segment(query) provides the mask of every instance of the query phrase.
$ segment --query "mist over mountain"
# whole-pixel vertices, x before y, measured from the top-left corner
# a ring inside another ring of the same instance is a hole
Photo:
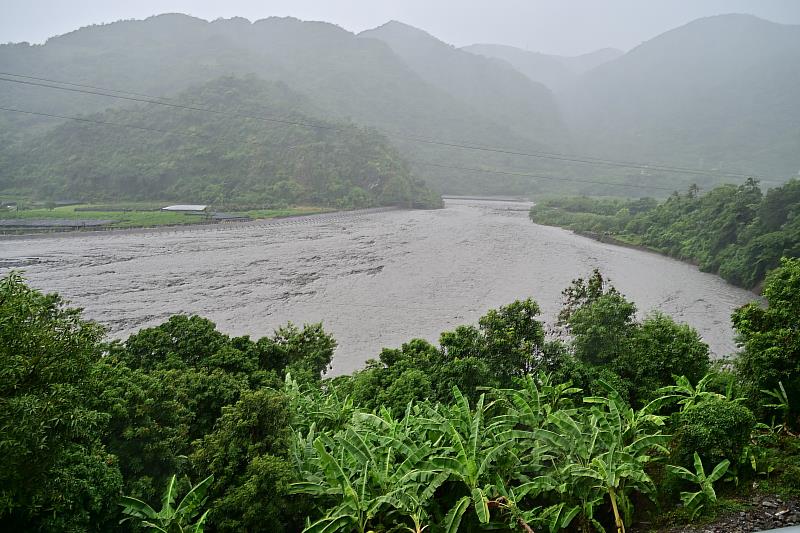
[[[577,82],[580,75],[602,64],[620,57],[625,52],[611,48],[607,48],[578,56],[565,56],[551,55],[525,50],[511,46],[496,44],[474,44],[460,49],[474,54],[505,61],[530,79],[544,85],[556,94],[569,88]]]
[[[565,134],[556,102],[550,91],[540,83],[532,81],[504,62],[500,62],[463,51],[445,43],[423,31],[395,20],[375,29],[363,32],[358,36],[383,41],[422,79],[454,97],[491,120],[500,121],[524,136],[541,139],[546,137],[551,145]]]
[[[796,175],[800,169],[800,109],[796,91],[800,83],[800,27],[777,24],[746,15],[724,15],[698,20],[654,38],[622,56],[585,73],[560,100],[581,151],[603,156],[637,158],[641,160],[677,163],[707,169],[737,170],[786,178]]]
[[[507,114],[497,116],[445,92],[421,77],[382,41],[358,37],[334,25],[286,18],[271,18],[251,23],[243,18],[208,22],[184,15],[167,14],[140,21],[126,21],[85,28],[51,39],[39,47],[22,44],[0,46],[0,70],[155,95],[170,96],[188,87],[227,75],[253,75],[266,80],[283,82],[306,97],[327,116],[339,120],[344,119],[398,133],[475,144],[523,149],[553,147],[554,129],[562,128],[551,97],[541,88],[547,100],[536,110],[548,117],[547,123],[528,122],[532,127],[525,136],[507,124],[503,116],[529,117],[533,111],[525,108],[514,114],[514,102],[506,104]],[[0,105],[68,115],[91,112],[127,104],[121,100],[25,85],[4,83],[0,95]],[[394,138],[395,145],[410,159],[467,166],[507,164],[508,158],[409,142]],[[477,174],[469,177],[432,167],[419,167],[417,171],[440,189],[478,192],[492,190],[494,176]],[[52,126],[52,121],[2,113],[2,129],[15,131],[13,141]],[[524,86],[515,91],[522,96],[531,83],[507,67],[506,74]],[[498,190],[508,190],[508,185],[501,185]]]
[[[395,21],[357,35],[332,24],[275,17],[253,22],[239,18],[207,21],[185,15],[169,14],[84,28],[48,40],[44,45],[0,44],[0,71],[167,97],[228,76],[282,84],[304,101],[303,116],[379,129],[404,159],[411,172],[441,192],[468,194],[666,194],[658,187],[681,189],[695,182],[705,187],[730,180],[724,176],[654,171],[578,163],[558,157],[522,156],[511,152],[561,153],[773,176],[781,181],[797,174],[800,164],[800,108],[795,99],[800,75],[800,27],[775,24],[751,16],[733,15],[704,18],[651,39],[626,54],[609,48],[574,58],[545,55],[501,45],[480,44],[458,49],[423,31]],[[68,85],[65,90],[0,81],[0,106],[70,116],[109,111],[119,120],[135,102],[78,92],[87,89]],[[21,154],[55,141],[48,136],[63,120],[0,111],[0,177],[0,181],[20,187],[26,172],[15,166]],[[260,108],[250,99],[253,114],[281,114],[280,98],[253,83],[253,95],[263,99]],[[497,153],[442,145],[437,142],[501,148]],[[224,98],[212,104],[224,108]]]

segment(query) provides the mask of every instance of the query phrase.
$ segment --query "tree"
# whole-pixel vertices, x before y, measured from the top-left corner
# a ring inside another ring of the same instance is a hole
[[[635,329],[634,320],[636,309],[635,305],[616,292],[608,292],[572,312],[568,322],[570,330],[574,338],[575,355],[580,360],[595,365],[611,363],[619,357],[629,349],[629,340]]]
[[[630,383],[630,401],[639,406],[652,398],[655,390],[673,382],[673,375],[683,375],[695,384],[708,372],[710,364],[709,349],[696,330],[685,324],[677,324],[672,318],[657,312],[649,316],[631,332],[626,348],[613,362],[613,370],[621,377]]]
[[[107,528],[112,506],[121,488],[122,480],[115,457],[108,454],[99,440],[109,421],[109,415],[96,408],[95,400],[103,390],[99,369],[103,329],[97,324],[82,320],[79,309],[69,308],[57,295],[45,295],[27,286],[19,274],[13,272],[0,280],[0,453],[3,459],[0,468],[0,525],[6,531],[61,531],[70,530],[103,531]]]
[[[329,368],[336,346],[336,342],[333,337],[325,332],[321,323],[304,325],[302,329],[291,323],[276,330],[272,338],[262,338],[255,344],[261,368],[276,371],[282,376],[288,371],[296,378],[318,381]]]
[[[564,303],[558,317],[559,324],[566,325],[575,311],[594,302],[603,295],[617,293],[616,289],[609,284],[609,280],[603,276],[599,269],[595,268],[587,279],[580,278],[574,279],[568,287],[562,291],[562,296]]]
[[[119,467],[123,476],[125,494],[149,501],[156,497],[173,473],[184,473],[188,467],[185,457],[191,450],[191,422],[194,416],[188,405],[180,400],[178,385],[168,372],[157,371],[148,373],[140,369],[134,370],[105,358],[103,373],[103,387],[98,403],[111,417],[103,439],[109,451],[120,459]]]
[[[491,370],[495,373],[502,384],[510,384],[512,377],[519,377],[535,370],[544,344],[544,331],[542,323],[535,319],[541,312],[539,305],[533,300],[529,298],[525,300],[518,300],[496,310],[491,310],[484,316],[479,319],[479,326],[485,340],[485,345],[483,357]]]
[[[735,312],[732,318],[734,327],[738,334],[737,340],[742,349],[735,362],[738,373],[750,387],[752,397],[759,397],[758,391],[777,389],[780,381],[785,388],[794,418],[800,413],[800,331],[797,326],[800,309],[800,259],[782,259],[780,267],[767,276],[764,292],[768,305],[765,309],[756,303],[746,305]]]
[[[146,370],[159,369],[183,369],[189,367],[202,367],[217,351],[227,344],[227,337],[216,330],[215,324],[210,320],[197,316],[173,315],[162,325],[144,329],[129,337],[125,343],[125,350],[120,355],[122,361],[132,368],[142,368]]]
[[[218,481],[209,494],[211,498],[209,521],[217,531],[266,531],[273,532],[297,530],[288,525],[298,525],[297,505],[292,509],[287,503],[286,497],[291,476],[291,468],[288,459],[291,414],[287,397],[279,392],[267,389],[244,392],[236,404],[222,408],[223,413],[212,431],[200,441],[191,457],[192,463],[198,471],[210,472]]]

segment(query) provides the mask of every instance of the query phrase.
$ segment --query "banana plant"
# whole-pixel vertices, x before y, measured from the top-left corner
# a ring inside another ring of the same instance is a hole
[[[413,525],[410,531],[421,532],[427,527],[424,522],[428,521],[426,506],[438,487],[447,480],[449,475],[433,468],[426,460],[433,453],[429,442],[419,442],[412,437],[416,431],[415,418],[408,407],[404,420],[395,420],[387,410],[379,415],[362,413],[355,417],[349,426],[332,437],[324,434],[313,439],[313,424],[308,436],[297,435],[292,451],[296,467],[304,481],[292,484],[291,492],[308,494],[335,500],[337,505],[326,510],[324,517],[306,528],[307,532],[364,531],[372,520],[394,520],[396,514],[404,521],[410,520]]]
[[[625,524],[620,507],[624,506],[630,508],[628,493],[632,487],[644,493],[651,492],[654,488],[651,480],[644,471],[642,464],[633,456],[613,446],[610,449],[594,458],[588,467],[576,467],[573,471],[573,476],[590,478],[596,481],[596,487],[606,492],[609,497],[617,531],[619,533],[625,533]]]
[[[768,409],[774,409],[779,413],[783,422],[780,426],[780,432],[789,433],[789,427],[791,408],[788,396],[782,382],[778,382],[779,388],[771,390],[761,390],[761,392],[771,398],[772,398],[772,403],[765,403],[763,406]]]
[[[572,387],[570,383],[554,384],[550,376],[541,371],[536,378],[529,375],[523,378],[522,389],[493,389],[492,394],[504,403],[506,408],[505,414],[498,416],[497,421],[504,422],[513,427],[522,426],[529,429],[542,427],[551,413],[565,408],[569,396],[581,392],[579,388]]]
[[[129,516],[120,521],[120,524],[133,519],[138,519],[143,527],[166,533],[203,533],[208,511],[197,517],[206,501],[206,493],[214,478],[212,474],[190,489],[177,506],[175,506],[176,496],[176,478],[174,474],[169,481],[162,497],[162,503],[161,510],[157,512],[149,505],[141,500],[127,496],[123,496],[118,504],[123,507],[122,512]]]
[[[497,422],[486,424],[485,415],[490,406],[485,405],[485,395],[480,395],[473,412],[468,401],[455,386],[453,392],[455,403],[448,413],[444,424],[445,446],[441,449],[442,453],[431,458],[430,463],[439,470],[448,474],[449,479],[461,482],[468,494],[459,499],[445,517],[444,529],[448,533],[456,532],[467,509],[472,506],[479,522],[486,525],[490,519],[488,486],[481,486],[481,480],[488,476],[491,465],[504,453],[514,454],[510,449],[514,443],[509,431],[504,431],[504,425]]]
[[[301,481],[292,485],[292,491],[316,496],[322,518],[307,525],[306,532],[367,531],[385,527],[423,533],[439,513],[433,497],[444,484],[459,497],[436,526],[447,533],[457,532],[467,512],[471,509],[477,522],[488,528],[507,526],[521,531],[602,528],[596,510],[609,499],[619,533],[631,515],[630,493],[648,493],[654,489],[643,468],[655,456],[665,452],[663,445],[668,437],[659,433],[665,417],[656,414],[666,399],[660,398],[637,411],[630,408],[610,386],[608,398],[585,398],[584,406],[574,407],[567,396],[578,391],[567,384],[552,385],[546,376],[527,379],[520,391],[492,390],[495,402],[488,403],[482,394],[473,409],[458,389],[453,389],[453,405],[409,404],[400,419],[384,408],[375,413],[355,412],[340,431],[319,430],[313,421],[307,433],[298,430],[291,452]]]
[[[727,399],[725,395],[713,392],[707,390],[707,386],[712,378],[712,374],[706,374],[703,378],[699,380],[696,386],[692,386],[690,380],[685,376],[673,376],[676,382],[675,385],[666,386],[657,390],[656,393],[663,396],[674,397],[680,398],[677,404],[681,405],[681,410],[684,411],[696,405],[713,398]]]
[[[667,470],[683,479],[699,485],[700,490],[695,492],[681,492],[681,499],[684,505],[691,513],[691,519],[693,520],[706,504],[716,502],[717,498],[712,484],[723,477],[727,471],[730,464],[729,460],[725,459],[715,466],[710,475],[706,476],[702,461],[697,452],[694,452],[694,473],[681,466],[668,465]]]
[[[324,392],[319,387],[301,386],[290,374],[286,375],[283,391],[289,399],[291,411],[294,415],[292,425],[295,430],[306,430],[313,424],[319,429],[335,431],[344,427],[350,420],[356,410],[353,399],[348,395],[341,399],[334,388]]]
[[[668,398],[660,397],[637,411],[627,406],[616,391],[606,383],[601,383],[609,393],[607,397],[586,397],[583,401],[592,405],[591,413],[586,419],[586,439],[593,444],[593,455],[589,463],[575,462],[573,467],[568,469],[574,477],[593,480],[593,487],[608,494],[618,533],[625,533],[625,516],[629,522],[632,511],[629,495],[632,490],[647,495],[656,489],[643,467],[657,455],[668,453],[665,445],[670,436],[659,433],[658,428],[664,425],[665,417],[655,414]]]
[[[506,524],[510,527],[517,527],[526,533],[534,533],[530,524],[537,520],[542,507],[538,507],[528,510],[522,510],[519,506],[519,502],[534,489],[533,484],[528,483],[523,486],[506,486],[502,479],[497,475],[495,475],[495,483],[491,486],[487,487],[486,493],[493,492],[493,498],[487,502],[488,509],[498,509],[506,520]]]
[[[372,465],[368,462],[360,469],[353,469],[343,454],[338,458],[329,453],[324,439],[321,435],[313,443],[322,472],[321,476],[315,473],[313,478],[307,481],[294,483],[290,486],[290,493],[301,493],[319,496],[330,496],[338,499],[338,504],[327,512],[324,517],[309,525],[303,530],[307,533],[330,533],[343,530],[365,533],[369,520],[374,517],[378,509],[383,502],[379,502],[368,490],[369,469]]]

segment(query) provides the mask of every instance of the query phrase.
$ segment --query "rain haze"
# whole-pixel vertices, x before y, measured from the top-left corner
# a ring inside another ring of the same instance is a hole
[[[800,24],[800,2],[792,0],[575,0],[558,1],[528,0],[462,0],[457,2],[420,0],[287,0],[283,1],[233,0],[222,2],[210,0],[175,1],[163,0],[142,0],[135,2],[110,2],[103,0],[87,0],[76,2],[57,0],[3,0],[0,24],[0,42],[23,42],[40,43],[52,36],[62,34],[83,26],[134,18],[139,19],[161,13],[180,12],[209,20],[239,16],[254,20],[275,16],[290,16],[302,19],[332,22],[350,31],[358,32],[397,20],[422,29],[455,46],[464,46],[476,43],[498,43],[550,54],[577,55],[608,47],[627,50],[658,34],[698,18],[727,13],[745,13],[785,24]]]
[[[800,523],[800,0],[0,0],[0,532],[413,533],[651,532],[758,533]]]

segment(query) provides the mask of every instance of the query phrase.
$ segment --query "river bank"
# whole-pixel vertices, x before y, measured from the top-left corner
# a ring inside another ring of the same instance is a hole
[[[656,309],[696,328],[718,358],[736,350],[730,323],[730,312],[753,299],[753,294],[687,264],[659,255],[594,241],[559,228],[532,224],[526,216],[530,203],[493,201],[448,200],[443,210],[373,210],[335,213],[259,222],[112,232],[32,237],[0,241],[1,271],[21,268],[34,287],[58,292],[86,311],[86,315],[104,324],[115,338],[124,338],[144,327],[155,326],[176,313],[194,313],[209,317],[227,334],[261,337],[290,321],[299,324],[322,321],[339,343],[334,360],[334,374],[348,374],[379,354],[382,348],[398,346],[416,336],[437,343],[440,332],[477,321],[486,311],[530,296],[539,303],[545,323],[553,324],[562,305],[561,292],[574,279],[599,268],[621,292],[637,304],[640,316]]]
[[[633,246],[657,251],[674,258],[696,264],[701,270],[718,275],[731,284],[751,289],[758,295],[769,271],[778,267],[782,257],[797,257],[800,252],[800,219],[794,216],[800,196],[800,182],[793,180],[780,187],[763,192],[756,182],[747,182],[741,186],[723,185],[702,194],[692,188],[685,194],[675,193],[661,201],[651,198],[617,198],[567,197],[547,199],[537,203],[529,210],[532,222],[569,229],[598,240],[628,247]]]
[[[304,220],[308,218],[324,216],[333,216],[344,213],[362,214],[400,209],[396,207],[378,207],[365,209],[341,211],[321,209],[310,214],[305,214],[301,211],[297,212],[250,220],[242,220],[222,221],[210,223],[201,221],[181,224],[163,224],[148,226],[120,227],[111,227],[103,228],[89,227],[78,230],[67,231],[42,232],[5,235],[0,234],[0,241],[7,240],[22,240],[40,238],[54,238],[88,236],[110,234],[138,234],[150,232],[175,232],[198,231],[212,231],[219,228],[253,225],[272,225],[284,223],[290,223],[296,219]]]

